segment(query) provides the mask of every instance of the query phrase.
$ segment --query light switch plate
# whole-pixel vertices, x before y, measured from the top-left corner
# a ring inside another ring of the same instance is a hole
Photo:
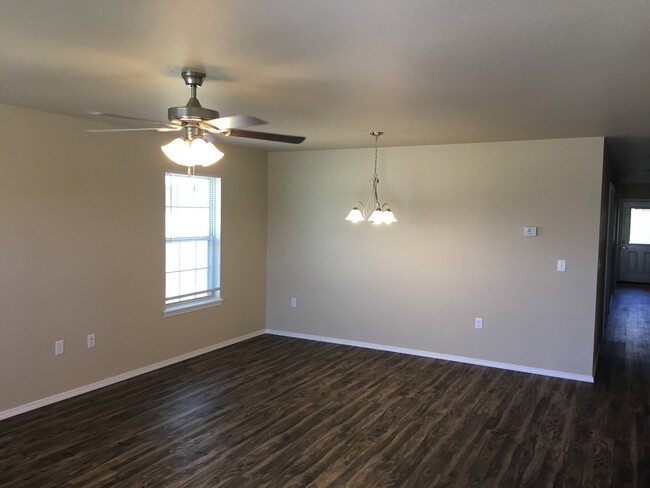
[[[537,234],[537,227],[533,226],[525,226],[523,229],[523,235],[526,236],[536,236]]]
[[[562,259],[558,259],[557,262],[557,271],[560,272],[565,272],[566,270],[566,260]]]

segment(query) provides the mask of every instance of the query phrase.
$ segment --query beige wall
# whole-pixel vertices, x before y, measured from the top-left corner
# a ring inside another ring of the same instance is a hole
[[[164,170],[179,168],[164,158],[158,146],[170,137],[157,134],[87,134],[83,130],[93,125],[87,121],[0,105],[0,118],[4,121],[0,137],[0,325],[0,411],[17,406],[218,343],[265,327],[266,213],[266,152],[224,145],[225,159],[205,172],[222,176],[222,283],[224,303],[219,307],[168,318],[162,318],[164,287]],[[65,355],[54,357],[54,340],[65,339]],[[97,348],[88,351],[85,346],[86,334],[96,332]]]
[[[368,198],[372,149],[273,153],[269,155],[268,242],[267,248],[267,158],[264,152],[224,145],[225,159],[205,172],[223,177],[223,306],[169,318],[162,318],[164,259],[163,171],[177,168],[162,156],[158,147],[168,136],[153,134],[87,134],[88,121],[0,105],[0,115],[5,122],[0,135],[0,284],[0,412],[252,332],[267,326],[283,330],[376,343],[583,374],[591,374],[603,139],[589,139],[462,145],[389,148],[380,150],[380,196],[392,204],[400,223],[384,229],[342,220],[355,200]],[[523,225],[538,225],[540,235],[533,239],[520,236]],[[56,358],[52,353],[55,339],[66,340],[66,353]],[[87,351],[84,340],[89,332],[97,335],[97,348]],[[567,273],[554,272],[556,258],[567,258]],[[484,316],[485,328],[480,332],[473,329],[473,317]],[[291,296],[298,298],[298,309],[288,308]]]
[[[590,376],[592,371],[603,147],[603,138],[388,148],[380,149],[380,198],[390,203],[399,222],[389,227],[347,223],[344,218],[355,201],[369,196],[373,149],[270,153],[269,158],[267,328],[380,344]],[[522,226],[538,226],[538,237],[522,237]],[[567,272],[555,272],[556,259],[567,259]],[[478,332],[472,325],[476,316],[484,317],[484,329]],[[299,307],[290,309],[290,297],[297,297]]]

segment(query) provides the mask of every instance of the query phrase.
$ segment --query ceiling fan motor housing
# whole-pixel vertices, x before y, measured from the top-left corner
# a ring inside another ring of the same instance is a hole
[[[187,105],[179,107],[172,107],[168,109],[168,118],[171,123],[180,124],[183,122],[212,120],[219,118],[219,112],[215,110],[205,108],[201,106],[196,98],[191,98]]]

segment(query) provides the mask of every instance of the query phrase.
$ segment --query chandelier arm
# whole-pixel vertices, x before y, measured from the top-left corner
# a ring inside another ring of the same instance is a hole
[[[375,193],[373,192],[369,197],[367,201],[365,206],[364,206],[366,214],[365,213],[366,219],[368,219],[376,208],[377,202]],[[371,204],[371,200],[372,202],[372,207]]]
[[[365,205],[363,202],[359,202],[360,206],[361,204],[362,213],[365,219],[367,220],[370,215],[369,208],[370,198],[366,201]]]

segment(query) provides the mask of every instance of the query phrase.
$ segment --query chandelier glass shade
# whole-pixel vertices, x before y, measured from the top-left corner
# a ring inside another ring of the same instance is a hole
[[[371,180],[372,186],[372,193],[365,205],[363,202],[358,202],[347,215],[346,220],[355,223],[366,221],[376,225],[385,224],[390,224],[398,221],[387,203],[381,203],[378,196],[378,190],[379,180],[377,172],[378,139],[384,132],[371,132],[370,134],[375,137],[374,173]]]

